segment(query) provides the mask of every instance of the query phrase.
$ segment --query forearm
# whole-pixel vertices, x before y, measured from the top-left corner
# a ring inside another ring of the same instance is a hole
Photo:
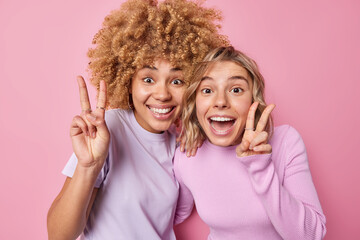
[[[262,155],[262,159],[257,159],[257,162],[253,161],[246,163],[248,167],[249,173],[254,190],[258,195],[272,223],[280,235],[285,239],[322,239],[325,233],[325,218],[322,213],[315,189],[311,180],[310,172],[305,169],[300,171],[286,179],[285,186],[281,183],[273,164],[270,158],[265,160]],[[296,190],[297,194],[292,190],[296,188],[301,190]]]
[[[99,169],[91,169],[89,168],[85,169],[78,166],[76,169],[72,178],[68,183],[64,185],[64,189],[62,191],[53,203],[49,211],[48,216],[47,223],[49,239],[75,239],[80,235],[84,228],[87,220],[87,212],[93,191],[95,181],[99,173]]]

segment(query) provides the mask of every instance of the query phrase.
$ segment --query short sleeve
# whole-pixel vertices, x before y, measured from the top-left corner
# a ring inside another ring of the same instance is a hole
[[[72,178],[73,175],[75,171],[77,164],[78,161],[76,155],[73,153],[62,171],[62,174],[68,177]],[[94,188],[100,188],[101,185],[104,180],[105,180],[108,166],[108,156],[107,158],[104,165],[99,174],[95,182]]]

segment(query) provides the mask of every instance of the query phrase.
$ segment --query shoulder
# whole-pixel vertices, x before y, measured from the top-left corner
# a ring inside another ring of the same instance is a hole
[[[110,110],[106,110],[105,115],[105,120],[109,121],[121,118],[124,118],[128,116],[129,115],[129,111],[121,109],[108,109]]]
[[[105,112],[105,120],[107,125],[110,131],[114,126],[117,127],[122,126],[124,122],[128,122],[130,117],[130,112],[126,110],[118,109],[110,109]]]
[[[279,160],[285,161],[285,165],[290,163],[299,156],[305,156],[305,158],[307,154],[306,152],[306,148],[302,138],[300,134],[294,127],[287,125],[282,125],[275,128],[273,135],[270,141],[273,149],[273,155]]]
[[[186,158],[187,158],[186,154],[185,152],[181,152],[180,149],[180,147],[177,147],[175,151],[175,154],[173,160],[175,166],[175,163],[178,167],[179,162]]]
[[[274,131],[272,136],[270,140],[270,143],[274,144],[285,143],[285,144],[294,143],[301,141],[302,143],[302,139],[300,133],[293,127],[289,125],[282,125],[274,128]]]

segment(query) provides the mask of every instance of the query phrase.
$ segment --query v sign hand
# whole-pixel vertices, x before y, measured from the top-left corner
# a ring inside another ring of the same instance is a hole
[[[240,157],[248,156],[258,154],[264,154],[271,153],[272,149],[271,145],[268,142],[268,134],[265,130],[265,128],[271,113],[276,106],[273,104],[268,105],[263,112],[255,129],[255,113],[259,103],[255,101],[250,107],[243,136],[242,141],[237,147],[236,150],[237,156]]]
[[[107,93],[106,90],[106,85],[105,81],[100,81],[100,91],[99,91],[96,109],[92,112],[87,89],[84,79],[78,75],[77,79],[79,87],[80,99],[82,111],[80,115],[75,116],[72,121],[70,130],[70,134],[72,141],[73,150],[78,160],[78,165],[85,168],[94,167],[99,170],[101,169],[106,158],[107,157],[110,137],[109,131],[105,122],[105,109]]]

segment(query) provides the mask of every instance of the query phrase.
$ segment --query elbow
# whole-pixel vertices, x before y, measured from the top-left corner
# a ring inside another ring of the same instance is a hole
[[[316,223],[312,226],[314,227],[309,227],[309,229],[311,231],[305,231],[305,233],[309,233],[302,239],[317,240],[322,240],[325,236],[327,230],[326,229],[325,222],[325,218],[323,215],[318,217]],[[312,232],[310,229],[313,229]]]
[[[320,229],[321,233],[322,234],[318,234],[322,237],[318,239],[323,239],[325,237],[327,230],[325,224],[325,219],[321,224],[321,231]]]
[[[325,215],[321,212],[317,212],[317,218],[315,232],[316,230],[315,236],[316,237],[311,239],[318,239],[320,240],[324,238],[326,234],[327,231],[326,226],[326,219]]]
[[[66,225],[62,224],[61,220],[57,219],[55,212],[52,212],[50,208],[47,217],[47,226],[48,240],[67,240],[71,239],[76,240],[77,238],[81,233],[82,232],[77,231]]]
[[[175,225],[177,225],[181,223],[186,220],[186,218],[189,216],[181,216],[177,215],[176,217],[175,215],[174,224]]]
[[[280,234],[283,239],[292,239],[315,240],[322,240],[325,236],[327,230],[326,229],[326,225],[325,227],[326,221],[325,216],[320,212],[321,213],[312,212],[312,217],[310,218],[301,219],[301,222],[297,221],[296,225],[289,226],[288,224],[282,233],[281,231],[277,232]]]
[[[174,220],[174,225],[177,225],[181,223],[187,219],[191,214],[193,210],[193,206],[192,204],[190,208],[182,209],[181,210],[177,209]]]
[[[48,210],[47,219],[47,227],[48,239],[51,240],[56,239],[54,233],[56,229],[55,228],[53,223],[52,214],[52,209],[50,208],[49,212]]]

